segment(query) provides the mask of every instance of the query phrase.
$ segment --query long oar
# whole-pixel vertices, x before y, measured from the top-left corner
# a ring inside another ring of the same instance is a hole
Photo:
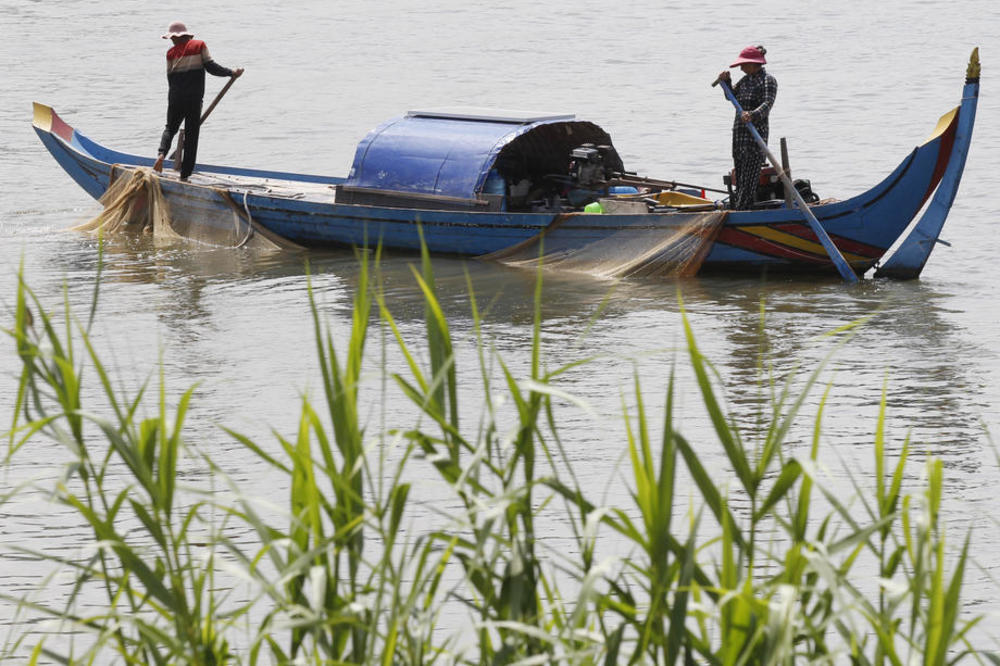
[[[208,107],[203,113],[200,119],[199,125],[204,123],[207,118],[221,100],[226,93],[239,77],[233,76],[229,80],[216,96]]]
[[[818,238],[843,279],[848,282],[857,282],[858,278],[847,262],[814,215],[781,166],[780,161],[776,159],[761,136],[752,123],[747,121],[746,126],[757,143],[764,152],[779,176],[783,183],[786,193],[790,192],[814,233]],[[727,81],[723,80],[721,82],[726,96],[736,109],[738,114],[742,114],[743,110]]]
[[[219,92],[210,104],[208,108],[204,111],[199,121],[199,128],[204,122],[236,80],[239,77],[233,76],[229,80]],[[178,145],[174,152],[168,158],[177,162],[179,153],[182,149],[183,143],[183,135],[178,139]]]

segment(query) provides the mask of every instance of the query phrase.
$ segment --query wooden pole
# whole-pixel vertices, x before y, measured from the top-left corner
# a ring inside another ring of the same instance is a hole
[[[745,122],[746,126],[757,143],[776,170],[785,187],[786,192],[790,192],[809,225],[827,252],[831,260],[844,280],[851,283],[857,282],[858,278],[845,259],[814,215],[781,166],[778,160],[769,149],[757,130],[751,122]],[[726,96],[736,109],[738,114],[742,114],[743,110],[727,81],[722,79],[721,83]]]
[[[175,171],[180,172],[181,169],[184,151],[185,130],[181,129],[178,134],[177,142],[177,146],[174,152],[170,157],[173,161],[173,167]]]
[[[200,119],[199,125],[204,123],[207,118],[217,105],[236,80],[238,78],[234,76],[229,78],[229,80],[216,96],[208,107],[203,113]]]
[[[616,184],[657,187],[668,190],[672,190],[681,187],[715,192],[724,194],[727,192],[721,189],[672,181],[666,181],[640,176],[630,173],[614,173],[608,181],[609,184]]]
[[[782,168],[791,181],[791,174],[789,165],[788,152],[786,138],[782,137],[780,140],[780,145]],[[793,204],[792,196],[786,187],[783,187],[785,203],[786,203],[786,207],[791,208]]]
[[[212,101],[209,106],[203,113],[199,121],[199,126],[204,123],[207,118],[217,105],[238,77],[232,76],[229,80]],[[170,157],[174,162],[174,166],[175,170],[179,171],[183,155],[184,131],[183,128],[178,135],[178,145],[174,152]]]

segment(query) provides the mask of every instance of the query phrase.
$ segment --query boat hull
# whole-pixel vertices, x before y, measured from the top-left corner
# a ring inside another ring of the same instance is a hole
[[[160,185],[174,218],[190,223],[232,225],[234,213],[303,246],[372,246],[379,244],[389,249],[418,250],[423,242],[431,252],[471,256],[489,255],[536,237],[558,220],[560,242],[583,245],[635,229],[671,232],[681,229],[700,213],[678,210],[641,214],[605,214],[416,209],[336,202],[333,189],[345,179],[311,175],[200,165],[196,177],[188,184],[171,177],[161,177]],[[850,266],[859,275],[875,266],[902,234],[934,192],[954,155],[963,155],[968,146],[956,146],[960,116],[969,109],[957,109],[944,116],[929,139],[912,151],[886,179],[866,192],[843,201],[815,205],[810,208]],[[799,211],[783,208],[729,212],[702,264],[702,272],[787,272],[835,275],[837,269]],[[91,141],[61,120],[51,108],[36,103],[34,126],[41,140],[63,168],[90,195],[99,199],[112,181],[126,171],[152,165],[153,159],[116,152]],[[966,141],[969,131],[959,136]]]

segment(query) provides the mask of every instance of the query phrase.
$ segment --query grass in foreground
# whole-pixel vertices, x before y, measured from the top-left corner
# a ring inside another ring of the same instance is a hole
[[[44,490],[73,511],[92,536],[91,556],[68,561],[8,544],[11,549],[73,572],[77,585],[58,605],[0,594],[24,616],[42,616],[91,638],[66,648],[40,641],[27,629],[8,640],[3,652],[58,663],[188,664],[255,663],[595,663],[771,663],[946,664],[968,657],[997,664],[1000,658],[975,650],[966,636],[978,620],[960,617],[960,592],[970,544],[947,550],[939,515],[943,488],[942,463],[930,458],[923,488],[906,493],[908,445],[895,460],[886,455],[883,407],[873,431],[874,490],[857,485],[855,509],[824,487],[816,471],[825,394],[820,404],[807,457],[788,457],[789,434],[822,369],[814,371],[802,392],[774,391],[760,439],[752,447],[724,410],[707,361],[685,316],[688,356],[716,441],[690,443],[673,423],[674,378],[665,394],[665,419],[653,429],[638,380],[633,388],[636,410],[623,416],[621,446],[630,464],[630,502],[603,507],[578,481],[564,452],[556,407],[572,400],[559,387],[560,376],[574,366],[546,370],[541,342],[541,277],[538,281],[529,371],[518,377],[485,341],[471,281],[469,287],[481,378],[479,386],[459,386],[452,334],[435,294],[432,264],[426,254],[414,274],[426,304],[426,334],[415,342],[401,333],[362,256],[350,338],[334,339],[312,300],[316,356],[323,377],[323,402],[302,400],[298,431],[270,446],[226,430],[288,490],[284,518],[270,518],[225,475],[224,467],[182,436],[194,388],[168,406],[162,373],[155,384],[126,397],[101,362],[91,335],[98,293],[84,322],[65,303],[61,327],[21,278],[11,336],[22,364],[17,404],[7,439],[8,462],[25,446],[62,445],[67,464],[61,481]],[[406,370],[385,376],[420,410],[418,422],[367,433],[359,390],[373,316],[401,353]],[[416,530],[411,518],[420,492],[406,479],[437,474],[458,510]],[[554,519],[575,536],[574,552],[552,553],[536,535],[536,524]],[[177,487],[178,462],[209,470],[230,492]],[[723,452],[733,472],[723,487],[703,466],[697,453],[713,445]],[[689,479],[700,498],[699,506],[678,505],[678,484]],[[751,510],[735,514],[722,487],[736,488]],[[104,404],[84,404],[84,382],[96,381]],[[627,558],[603,558],[606,543],[626,544]],[[104,600],[98,613],[77,603],[84,593]],[[257,535],[252,546],[231,537],[247,528]],[[401,449],[389,460],[386,441]],[[504,399],[512,410],[494,409]]]

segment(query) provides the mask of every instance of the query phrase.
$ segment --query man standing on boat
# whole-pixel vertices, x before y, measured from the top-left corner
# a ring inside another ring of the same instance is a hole
[[[180,172],[181,179],[186,181],[194,169],[199,137],[201,110],[205,87],[205,72],[218,76],[237,78],[244,72],[243,68],[231,69],[221,66],[212,59],[207,46],[203,40],[195,40],[183,22],[176,21],[170,24],[162,39],[171,39],[173,47],[167,51],[168,105],[166,126],[162,135],[154,170],[160,172],[173,139],[183,120],[185,128],[182,165]]]
[[[742,50],[738,58],[729,68],[740,67],[745,76],[731,89],[744,111],[736,116],[733,128],[732,153],[735,167],[733,181],[735,189],[731,208],[735,210],[748,210],[752,208],[762,168],[766,157],[764,152],[754,139],[746,123],[752,123],[766,143],[769,132],[769,113],[774,103],[777,91],[777,81],[764,69],[766,49],[762,46],[748,46]],[[730,72],[726,70],[719,74],[719,79],[731,82]]]

